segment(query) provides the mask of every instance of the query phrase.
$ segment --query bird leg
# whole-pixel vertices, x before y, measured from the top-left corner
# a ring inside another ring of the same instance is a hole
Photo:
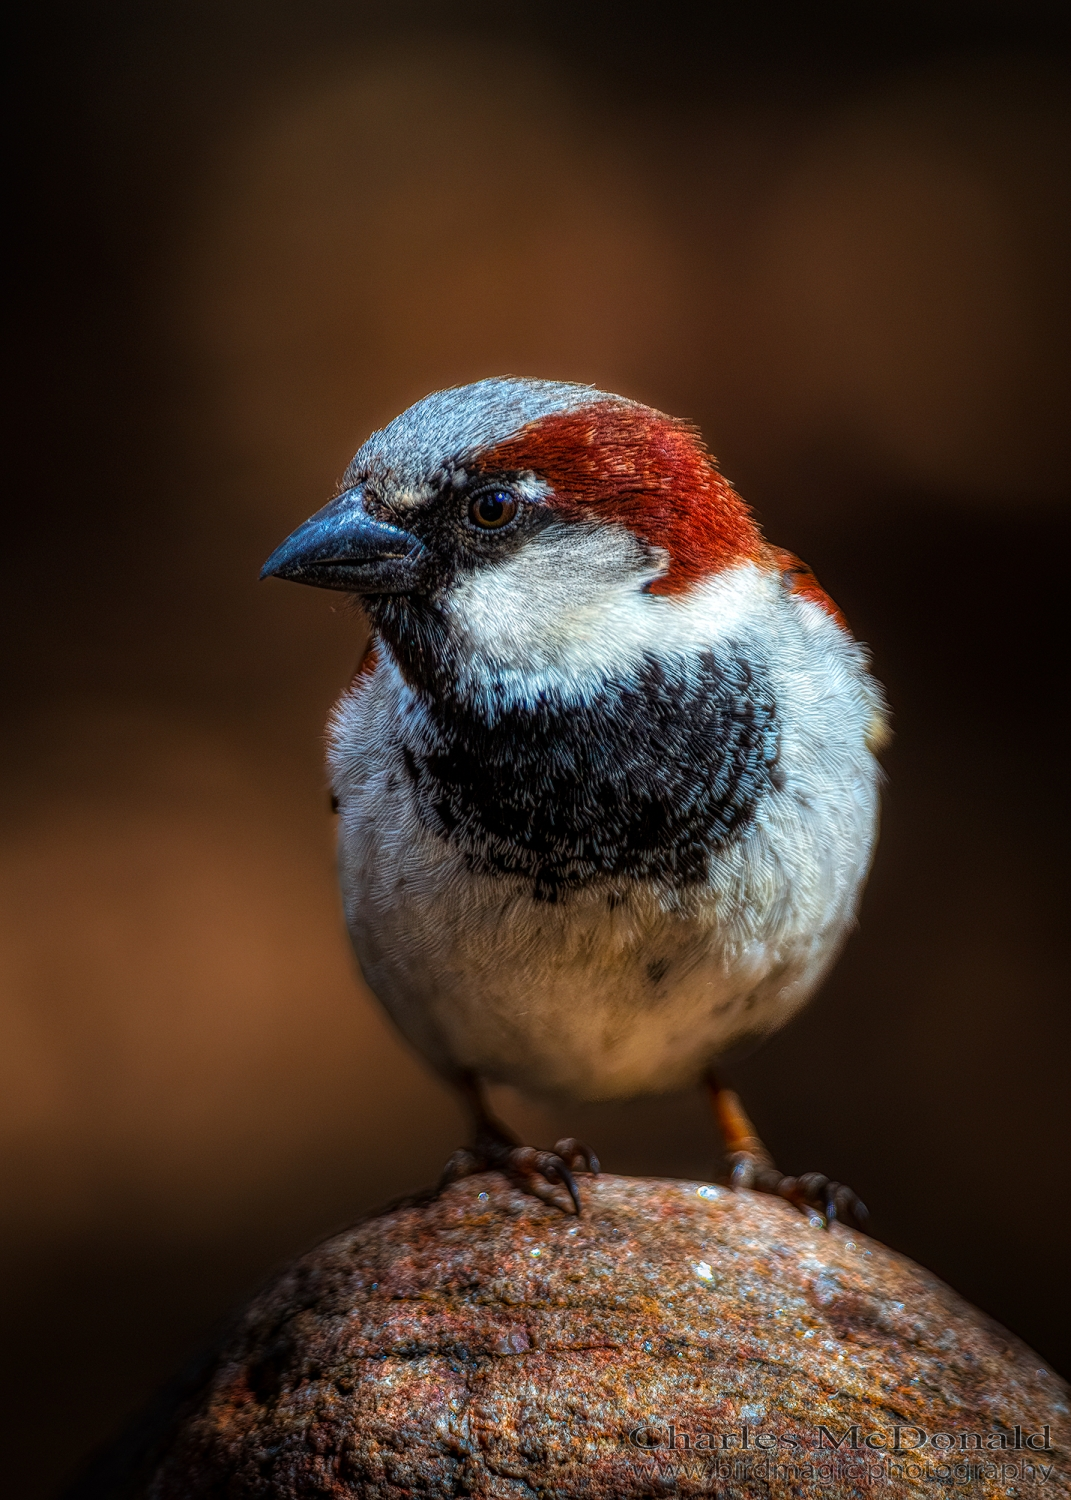
[[[783,1197],[824,1228],[837,1219],[860,1228],[868,1215],[866,1207],[851,1189],[816,1172],[806,1173],[799,1177],[786,1176],[781,1173],[748,1117],[736,1092],[721,1085],[711,1072],[705,1078],[715,1114],[724,1139],[733,1189],[749,1189]]]
[[[554,1190],[564,1186],[579,1217],[581,1210],[580,1197],[573,1173],[581,1171],[597,1175],[600,1169],[598,1159],[590,1149],[573,1138],[561,1139],[550,1152],[523,1145],[488,1109],[480,1083],[473,1074],[468,1073],[455,1080],[473,1119],[475,1140],[471,1149],[457,1150],[446,1164],[440,1182],[441,1186],[482,1171],[499,1171],[522,1190],[556,1207],[561,1207]]]

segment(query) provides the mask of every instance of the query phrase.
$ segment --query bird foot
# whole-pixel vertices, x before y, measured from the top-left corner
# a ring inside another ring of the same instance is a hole
[[[517,1187],[551,1206],[564,1210],[560,1189],[566,1189],[577,1217],[581,1212],[581,1202],[574,1172],[586,1172],[597,1176],[600,1169],[597,1157],[589,1148],[573,1138],[561,1139],[550,1152],[518,1144],[501,1127],[480,1128],[473,1149],[459,1149],[447,1162],[440,1180],[440,1187],[480,1172],[499,1171]]]
[[[869,1215],[866,1207],[852,1189],[817,1172],[809,1172],[797,1177],[784,1175],[780,1172],[744,1110],[738,1095],[732,1090],[723,1087],[711,1076],[708,1081],[715,1113],[725,1141],[730,1169],[730,1184],[735,1189],[747,1189],[782,1197],[803,1212],[816,1227],[826,1228],[837,1220],[860,1229]]]
[[[837,1220],[860,1229],[868,1216],[866,1207],[852,1189],[817,1172],[808,1172],[798,1177],[783,1175],[766,1154],[759,1155],[745,1150],[729,1154],[731,1171],[730,1184],[735,1189],[748,1189],[782,1197],[806,1214],[816,1228],[825,1228]]]

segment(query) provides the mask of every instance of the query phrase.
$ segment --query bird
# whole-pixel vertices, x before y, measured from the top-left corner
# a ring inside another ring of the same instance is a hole
[[[358,600],[369,625],[368,647],[328,722],[328,763],[338,824],[338,867],[346,923],[363,977],[404,1038],[466,1101],[474,1137],[446,1163],[443,1182],[491,1170],[568,1211],[582,1211],[576,1175],[600,1170],[594,1151],[572,1137],[547,1150],[524,1144],[490,1111],[486,1086],[507,1083],[538,1099],[621,1101],[707,1086],[725,1142],[733,1186],[781,1195],[818,1223],[860,1223],[867,1210],[850,1188],[817,1172],[783,1175],[718,1067],[723,1059],[779,1030],[813,996],[854,924],[876,837],[888,710],[864,648],[804,563],[766,541],[751,510],[721,471],[693,423],[586,384],[505,376],[432,392],[368,438],[347,468],[333,499],[286,538],[260,574],[343,592]]]

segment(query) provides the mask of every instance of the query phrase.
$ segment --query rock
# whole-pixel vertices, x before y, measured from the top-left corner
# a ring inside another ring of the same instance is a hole
[[[584,1215],[579,1221],[518,1192],[488,1174],[374,1216],[294,1262],[250,1305],[140,1493],[154,1500],[254,1497],[608,1497],[690,1494],[858,1496],[878,1485],[887,1497],[934,1495],[943,1485],[975,1496],[1068,1495],[1069,1391],[1035,1354],[927,1272],[857,1232],[820,1229],[780,1200],[685,1181],[583,1177]]]

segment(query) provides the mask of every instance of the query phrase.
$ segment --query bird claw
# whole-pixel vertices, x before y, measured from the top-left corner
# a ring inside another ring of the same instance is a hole
[[[577,1217],[581,1212],[581,1199],[573,1172],[587,1172],[597,1176],[599,1169],[598,1159],[589,1148],[572,1138],[565,1138],[551,1151],[516,1144],[504,1137],[481,1135],[474,1150],[462,1149],[455,1152],[445,1166],[440,1181],[440,1187],[483,1171],[499,1171],[523,1191],[556,1208],[562,1206],[555,1189],[565,1188]]]
[[[553,1148],[553,1153],[567,1163],[572,1171],[598,1175],[600,1171],[600,1163],[594,1152],[582,1142],[570,1137],[559,1140]]]
[[[782,1197],[808,1216],[815,1227],[828,1228],[835,1220],[860,1229],[869,1215],[866,1207],[852,1189],[817,1172],[810,1172],[797,1177],[783,1175],[769,1160],[747,1152],[736,1152],[731,1155],[731,1186],[735,1189],[748,1189]]]
[[[501,1168],[517,1186],[546,1202],[556,1206],[553,1193],[541,1190],[540,1179],[552,1188],[563,1186],[568,1193],[578,1217],[581,1212],[579,1191],[569,1165],[558,1153],[522,1146],[509,1149]]]
[[[732,1188],[766,1193],[784,1198],[807,1216],[815,1227],[828,1228],[836,1219],[861,1229],[868,1214],[865,1206],[851,1189],[814,1171],[798,1177],[786,1176],[780,1172],[747,1115],[736,1092],[723,1086],[711,1072],[706,1080],[727,1151]]]

